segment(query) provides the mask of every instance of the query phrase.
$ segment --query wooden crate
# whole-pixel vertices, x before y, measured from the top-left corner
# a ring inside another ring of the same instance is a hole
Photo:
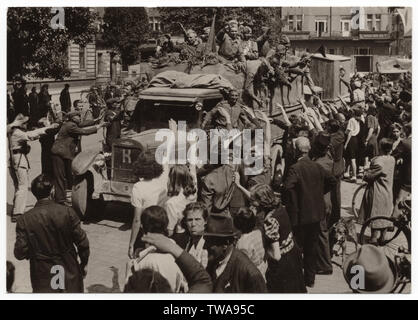
[[[315,85],[323,88],[322,98],[325,100],[337,100],[339,95],[344,96],[348,94],[348,88],[340,81],[339,74],[339,70],[342,66],[346,71],[345,80],[349,82],[349,76],[352,71],[352,65],[351,58],[346,56],[327,54],[327,57],[324,57],[320,54],[313,54],[312,59],[311,68],[310,72]]]

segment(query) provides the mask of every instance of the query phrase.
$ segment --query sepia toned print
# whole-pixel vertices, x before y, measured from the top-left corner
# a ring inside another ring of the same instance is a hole
[[[412,7],[9,7],[7,13],[7,293],[390,293],[410,293],[411,265]],[[171,304],[164,314],[196,314],[197,309],[180,309]],[[253,314],[249,305],[243,312]]]

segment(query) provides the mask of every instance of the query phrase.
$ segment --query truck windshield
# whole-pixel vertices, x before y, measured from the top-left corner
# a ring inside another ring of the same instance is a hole
[[[200,125],[200,121],[201,111],[196,110],[194,106],[176,105],[175,103],[169,102],[147,101],[140,101],[137,106],[131,121],[131,127],[138,132],[150,129],[168,128],[168,122],[170,118],[176,121],[186,121],[188,129],[195,128]]]

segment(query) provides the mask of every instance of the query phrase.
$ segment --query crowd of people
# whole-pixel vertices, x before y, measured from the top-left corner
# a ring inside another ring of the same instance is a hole
[[[348,76],[341,67],[340,80],[348,89],[349,97],[325,103],[315,91],[299,100],[303,110],[290,116],[279,103],[280,114],[274,117],[242,103],[237,90],[231,89],[226,98],[207,114],[202,124],[202,129],[264,129],[264,147],[261,155],[252,149],[253,158],[244,160],[239,164],[232,163],[169,165],[167,161],[159,164],[152,152],[141,153],[135,163],[135,172],[138,182],[133,185],[131,200],[134,213],[127,257],[129,261],[124,292],[305,293],[308,287],[314,287],[316,274],[329,275],[333,273],[331,258],[333,246],[329,231],[341,217],[341,180],[351,183],[367,182],[359,223],[377,215],[398,215],[397,204],[411,194],[411,76],[407,73],[402,80],[393,82],[379,74]],[[120,137],[122,116],[120,108],[121,94],[112,89],[105,97],[106,111],[87,121],[82,121],[79,110],[72,110],[67,85],[60,96],[61,109],[66,113],[61,121],[47,117],[50,106],[47,86],[36,99],[35,118],[31,120],[31,96],[26,100],[25,84],[16,85],[12,99],[16,115],[8,126],[12,175],[16,190],[12,218],[17,221],[15,255],[17,259],[30,259],[33,292],[56,292],[50,286],[50,268],[59,262],[66,266],[65,283],[67,292],[83,292],[82,279],[87,271],[89,252],[88,240],[73,209],[66,204],[66,191],[72,184],[71,162],[80,150],[80,136],[96,133],[100,127],[108,127],[105,145],[110,147],[113,140]],[[261,46],[251,39],[251,28],[242,28],[242,40],[238,33],[238,24],[234,21],[216,35],[220,55],[228,59],[258,59],[268,43],[268,30]],[[28,140],[51,137],[42,143],[43,163],[42,174],[33,180],[31,189],[38,201],[33,209],[24,212],[29,183]],[[370,244],[378,244],[384,240],[388,225],[374,224]],[[263,157],[263,171],[256,175],[246,175],[244,169],[255,165],[256,157]],[[189,29],[186,46],[199,47],[203,42]],[[279,44],[270,57],[277,60],[286,56],[285,44]],[[273,143],[271,126],[278,126],[283,132],[281,143]],[[98,104],[98,90],[93,88],[89,103]],[[35,128],[42,118],[46,118],[40,128],[27,130],[28,121]],[[170,120],[168,127],[174,131],[178,130],[176,121]],[[232,158],[232,143],[225,148]],[[161,50],[176,50],[167,44]],[[53,229],[44,228],[52,220]]]

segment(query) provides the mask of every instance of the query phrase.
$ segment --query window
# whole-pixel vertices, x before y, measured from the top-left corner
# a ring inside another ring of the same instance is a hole
[[[327,32],[327,21],[325,20],[315,20],[315,31],[317,35],[317,37],[319,37],[323,36],[323,34]]]
[[[98,72],[99,75],[101,75],[105,73],[105,66],[103,57],[103,53],[98,53],[97,56]]]
[[[86,68],[86,47],[80,46],[79,49],[79,69],[81,70],[85,70]]]
[[[293,31],[294,29],[294,17],[293,15],[289,15],[288,18],[288,25],[289,31]]]
[[[349,37],[350,35],[350,30],[351,20],[345,19],[346,20],[341,20],[341,32],[343,37]]]
[[[372,31],[373,29],[373,15],[371,14],[367,14],[367,29],[368,31]]]
[[[381,14],[376,14],[375,17],[375,30],[377,31],[381,31]]]
[[[296,31],[302,31],[302,27],[303,17],[302,15],[297,15],[296,18]]]
[[[355,48],[354,53],[356,55],[371,55],[371,51],[370,48]]]
[[[335,54],[335,49],[333,48],[329,48],[328,51],[329,54]]]

